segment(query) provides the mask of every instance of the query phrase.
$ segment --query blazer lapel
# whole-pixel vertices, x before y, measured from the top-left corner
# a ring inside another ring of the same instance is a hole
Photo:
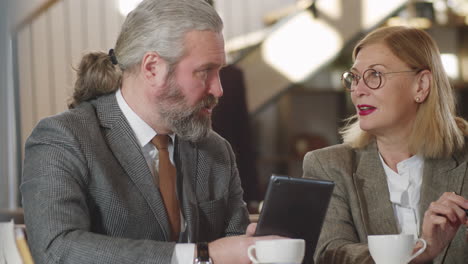
[[[381,163],[375,141],[362,150],[361,155],[357,157],[356,164],[356,171],[354,175],[354,183],[358,197],[361,215],[367,234],[367,235],[380,234],[397,234],[398,230],[391,201],[385,172]]]
[[[105,133],[109,146],[122,167],[140,191],[153,212],[157,221],[164,233],[166,240],[170,240],[170,227],[169,222],[159,189],[154,186],[153,178],[133,131],[119,108],[114,94],[102,97],[97,100],[96,107],[97,115],[100,120],[102,126],[106,128]]]
[[[423,181],[420,202],[420,216],[422,217],[432,201],[437,201],[444,192],[453,192],[460,193],[463,186],[463,179],[467,166],[466,162],[460,163],[458,162],[457,155],[449,158],[436,160],[432,159],[425,160]]]
[[[198,154],[196,144],[188,141],[180,140],[177,137],[176,142],[176,154],[175,152],[177,171],[177,175],[178,197],[181,203],[182,212],[184,216],[186,224],[186,230],[179,239],[180,242],[185,242],[192,243],[197,241],[199,232],[198,227],[199,219],[197,201],[195,190]]]

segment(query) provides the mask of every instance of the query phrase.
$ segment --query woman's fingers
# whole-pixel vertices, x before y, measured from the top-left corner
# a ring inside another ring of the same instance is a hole
[[[467,220],[465,209],[468,209],[468,200],[467,200],[453,192],[445,192],[436,202],[432,202],[429,207],[426,213],[433,214],[437,214],[445,216],[453,223],[458,222],[462,224],[466,222]]]
[[[456,222],[452,222],[447,219],[447,217],[438,215],[430,215],[429,217],[429,221],[434,225],[439,226],[439,228],[443,231],[449,231],[453,229],[455,228],[456,230],[460,224]]]
[[[454,223],[464,223],[466,220],[466,215],[463,209],[459,207],[459,206],[452,202],[432,202],[429,207],[429,208],[426,212],[426,214],[434,214],[444,216],[451,222]]]
[[[451,202],[457,205],[463,209],[468,209],[468,200],[461,196],[456,194],[455,192],[445,192],[438,200],[438,201],[445,202]]]

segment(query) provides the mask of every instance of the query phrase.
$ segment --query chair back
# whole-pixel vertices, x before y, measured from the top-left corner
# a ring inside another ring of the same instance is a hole
[[[15,224],[22,225],[24,224],[24,213],[23,209],[19,208],[20,209],[8,209],[0,208],[0,222],[7,222],[13,219]]]

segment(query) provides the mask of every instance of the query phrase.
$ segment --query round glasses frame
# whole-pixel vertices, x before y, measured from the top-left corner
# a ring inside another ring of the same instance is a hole
[[[341,82],[344,88],[350,91],[354,91],[353,86],[357,86],[361,78],[367,87],[374,90],[380,88],[382,84],[382,76],[389,74],[405,73],[414,72],[418,72],[421,70],[409,70],[405,71],[387,72],[386,73],[380,72],[374,69],[368,69],[363,72],[362,76],[361,76],[349,71],[344,72],[341,77]]]

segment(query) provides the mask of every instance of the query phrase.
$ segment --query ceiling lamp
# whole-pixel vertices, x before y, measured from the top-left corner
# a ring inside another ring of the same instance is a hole
[[[304,11],[288,21],[275,31],[268,36],[264,42],[262,48],[263,57],[268,64],[293,82],[298,82],[302,81],[321,66],[328,62],[337,55],[343,45],[343,39],[337,30],[330,25],[320,20],[314,19],[312,13]]]

